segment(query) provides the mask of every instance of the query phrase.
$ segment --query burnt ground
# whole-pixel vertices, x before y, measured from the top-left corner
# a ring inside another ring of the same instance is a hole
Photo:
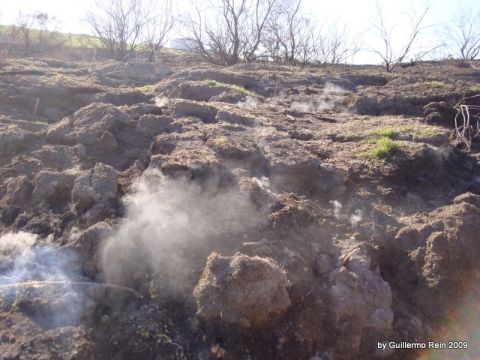
[[[47,59],[2,61],[0,70],[0,358],[11,359],[427,359],[478,358],[478,309],[480,185],[479,144],[474,142],[470,151],[454,140],[454,106],[462,97],[480,94],[480,64],[449,61],[416,64],[389,74],[374,66],[289,67],[266,64],[243,64],[228,68],[216,67],[192,59],[170,55],[162,64],[70,63]],[[466,340],[468,350],[377,350],[378,341],[417,342]],[[386,154],[373,154],[379,139],[393,145]]]

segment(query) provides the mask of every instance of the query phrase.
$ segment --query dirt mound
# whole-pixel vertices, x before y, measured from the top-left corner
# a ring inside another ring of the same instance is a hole
[[[199,317],[209,321],[218,320],[242,327],[261,326],[273,318],[284,313],[290,304],[290,300],[286,291],[287,281],[286,275],[272,259],[255,257],[252,258],[242,254],[236,254],[232,257],[224,257],[214,253],[209,256],[203,274],[194,290],[194,296],[197,302]]]

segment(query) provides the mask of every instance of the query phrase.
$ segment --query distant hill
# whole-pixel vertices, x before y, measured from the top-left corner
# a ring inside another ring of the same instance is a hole
[[[32,42],[35,42],[42,33],[45,38],[50,38],[55,39],[56,42],[66,46],[73,47],[93,48],[102,46],[99,38],[91,35],[83,34],[76,34],[53,31],[35,29],[31,29]],[[19,28],[13,25],[0,25],[0,42],[5,43],[18,44],[24,41],[22,37],[19,33]]]

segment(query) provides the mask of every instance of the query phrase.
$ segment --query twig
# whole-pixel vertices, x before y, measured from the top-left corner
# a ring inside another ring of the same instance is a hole
[[[99,286],[104,287],[126,291],[131,293],[140,298],[143,298],[143,295],[137,291],[131,288],[124,286],[112,284],[95,282],[82,282],[60,281],[56,281],[49,280],[45,281],[32,281],[4,284],[0,285],[0,290],[4,288],[21,287],[31,287],[51,285],[67,285],[90,286]]]
[[[40,101],[40,98],[38,97],[37,96],[36,100],[33,113],[35,116],[37,113]]]

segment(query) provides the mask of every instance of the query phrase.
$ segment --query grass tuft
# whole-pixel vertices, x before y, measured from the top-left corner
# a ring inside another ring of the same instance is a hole
[[[155,90],[155,86],[151,85],[144,85],[146,86],[138,87],[135,89],[141,92],[146,94],[150,94],[154,92]]]
[[[218,146],[224,146],[228,144],[228,139],[226,137],[222,136],[218,137],[214,139],[214,143]]]
[[[224,87],[226,87],[237,92],[245,95],[254,97],[258,96],[256,93],[243,87],[236,85],[225,83],[219,82],[215,80],[206,80],[206,83],[211,86]]]
[[[432,81],[428,82],[428,84],[430,87],[439,88],[447,86],[445,85],[447,84],[441,81]]]
[[[388,137],[383,137],[381,138],[376,140],[375,145],[375,147],[369,152],[369,156],[379,159],[385,159],[391,156],[391,155],[398,147],[398,145]]]
[[[470,91],[476,92],[480,92],[480,84],[476,85],[474,85],[470,87]]]
[[[382,128],[375,131],[374,134],[381,137],[385,137],[391,139],[392,139],[396,138],[399,134],[399,132],[392,128]]]

